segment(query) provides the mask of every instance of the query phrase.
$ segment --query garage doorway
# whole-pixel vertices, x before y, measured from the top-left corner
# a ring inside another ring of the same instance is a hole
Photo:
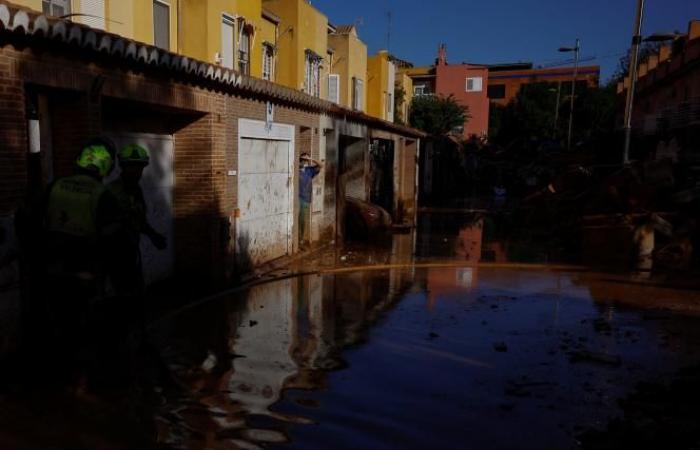
[[[238,162],[238,202],[239,216],[236,223],[236,249],[239,265],[242,269],[249,269],[269,261],[291,254],[293,249],[294,201],[294,126],[274,124],[268,126],[264,122],[245,119],[239,119]]]
[[[150,162],[143,173],[141,184],[147,208],[147,218],[152,227],[166,237],[168,246],[163,250],[157,250],[146,236],[141,236],[140,247],[145,281],[147,285],[168,279],[173,275],[175,258],[174,253],[173,200],[174,176],[174,148],[172,135],[166,134],[128,133],[121,132],[108,135],[119,149],[128,144],[136,144],[148,149],[150,154]],[[106,182],[110,182],[119,177],[121,171],[118,166]]]

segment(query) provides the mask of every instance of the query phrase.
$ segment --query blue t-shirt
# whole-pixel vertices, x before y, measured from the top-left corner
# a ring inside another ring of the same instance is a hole
[[[300,168],[300,176],[299,180],[300,192],[300,198],[302,202],[311,203],[312,199],[312,182],[314,177],[320,172],[320,168],[317,166],[308,166]]]

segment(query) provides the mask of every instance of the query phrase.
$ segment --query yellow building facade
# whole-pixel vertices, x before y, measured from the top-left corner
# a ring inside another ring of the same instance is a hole
[[[328,51],[328,18],[315,8],[306,0],[264,0],[262,6],[280,19],[277,44],[278,64],[277,82],[294,89],[301,90],[311,95],[327,99],[327,78],[332,62],[333,57]]]
[[[328,34],[328,46],[334,50],[334,59],[330,70],[329,91],[338,91],[337,98],[329,93],[329,100],[334,101],[345,107],[360,111],[367,111],[366,85],[367,69],[367,45],[361,41],[354,26],[337,26],[334,33]]]
[[[159,17],[160,47],[165,47],[172,51],[178,51],[178,19],[180,15],[178,9],[179,2],[175,0],[66,0],[13,0],[12,3],[54,16],[69,16],[72,21],[97,28],[142,42],[156,44],[156,22]]]
[[[157,46],[190,57],[212,63],[218,63],[256,77],[272,79],[276,51],[275,46],[278,30],[273,14],[264,14],[261,0],[90,0],[13,0],[16,4],[54,16],[69,16],[72,21],[105,30],[132,39]]]
[[[376,55],[369,57],[367,61],[367,114],[390,122],[394,122],[394,101],[396,74],[396,69],[388,52],[383,50]]]

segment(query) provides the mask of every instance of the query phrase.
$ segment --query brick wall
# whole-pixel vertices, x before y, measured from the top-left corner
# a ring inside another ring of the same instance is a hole
[[[23,195],[27,177],[27,142],[25,112],[25,100],[22,82],[17,76],[17,62],[12,58],[0,52],[0,215],[9,215],[17,206]]]
[[[8,215],[27,193],[27,144],[25,110],[25,90],[37,91],[48,99],[55,175],[60,176],[71,174],[76,154],[87,139],[100,134],[113,123],[114,117],[109,117],[113,105],[123,104],[125,113],[116,113],[119,130],[140,132],[157,125],[157,132],[172,134],[175,150],[174,206],[176,265],[178,272],[187,275],[187,280],[200,277],[207,281],[231,275],[225,270],[235,249],[231,224],[237,204],[237,176],[229,176],[229,171],[238,171],[238,118],[265,120],[265,101],[241,94],[231,95],[179,82],[159,72],[144,71],[127,71],[105,60],[92,63],[55,52],[36,53],[5,46],[0,48],[0,215]],[[278,103],[275,107],[275,122],[295,126],[295,162],[303,150],[311,150],[313,156],[319,158],[320,139],[326,139],[326,162],[329,179],[319,178],[319,183],[325,184],[324,208],[333,207],[330,213],[321,212],[313,217],[324,239],[332,240],[335,223],[335,189],[340,130],[324,135],[320,114]],[[359,150],[366,151],[367,127],[342,120],[326,120],[324,126],[346,128],[348,134],[361,136],[354,143]],[[293,235],[297,235],[296,220],[298,213],[298,182],[293,187],[295,203]],[[149,126],[145,125],[143,114],[155,116]],[[128,114],[128,111],[145,111],[141,116]],[[297,250],[295,237],[293,251]]]

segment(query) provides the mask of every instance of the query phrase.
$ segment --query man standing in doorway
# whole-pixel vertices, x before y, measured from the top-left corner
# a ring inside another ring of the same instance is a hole
[[[311,209],[311,205],[313,193],[313,179],[321,172],[322,164],[312,159],[309,153],[301,153],[300,162],[300,176],[299,180],[300,194],[300,214],[299,219],[301,248],[308,247],[309,239],[309,226]]]

